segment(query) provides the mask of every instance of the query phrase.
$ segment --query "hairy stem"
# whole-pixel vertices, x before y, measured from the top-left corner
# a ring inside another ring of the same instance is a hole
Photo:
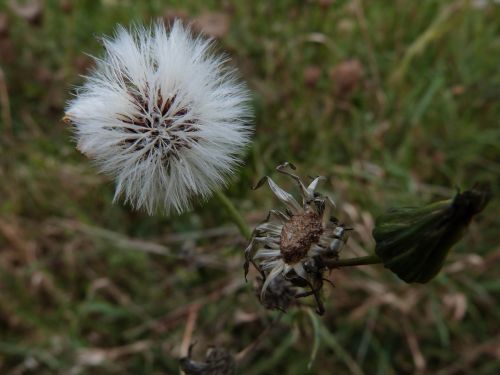
[[[378,264],[382,263],[382,261],[377,255],[373,254],[373,255],[366,256],[354,258],[345,259],[337,260],[326,260],[325,263],[326,266],[331,269],[336,268],[354,266]]]
[[[241,233],[248,241],[251,237],[252,232],[245,221],[239,212],[234,205],[224,193],[216,189],[214,195],[218,200],[224,208],[231,218],[233,222],[238,228]]]

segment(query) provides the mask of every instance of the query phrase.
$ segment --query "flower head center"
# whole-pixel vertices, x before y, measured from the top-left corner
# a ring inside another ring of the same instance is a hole
[[[158,90],[156,96],[156,100],[150,100],[147,96],[136,94],[130,94],[132,99],[131,101],[137,110],[136,114],[132,115],[127,115],[119,114],[118,117],[123,124],[123,132],[127,137],[121,142],[124,147],[128,148],[130,147],[137,151],[147,149],[144,157],[153,153],[160,155],[164,160],[173,157],[178,158],[179,150],[191,148],[193,143],[198,141],[197,137],[192,134],[198,130],[195,120],[189,117],[189,110],[184,106],[179,106],[176,102],[177,97],[174,95],[164,98]]]
[[[306,256],[312,244],[317,243],[318,242],[323,231],[322,221],[319,215],[314,212],[307,212],[292,216],[290,220],[283,226],[280,239],[280,248],[281,254],[285,263],[292,264],[298,262]]]

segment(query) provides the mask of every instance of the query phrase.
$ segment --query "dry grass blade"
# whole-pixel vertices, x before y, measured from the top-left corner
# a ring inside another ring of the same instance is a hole
[[[189,356],[189,350],[191,343],[200,307],[200,305],[192,305],[189,310],[185,328],[184,333],[179,352],[180,352],[180,358],[187,357]]]
[[[468,373],[467,368],[472,370],[472,366],[483,354],[488,354],[493,357],[493,360],[500,361],[500,336],[498,335],[493,338],[485,342],[474,348],[466,348],[462,351],[458,357],[460,359],[451,365],[440,370],[435,375],[453,375],[457,374]]]
[[[153,344],[153,342],[148,340],[141,340],[143,341],[138,341],[131,344],[118,347],[108,348],[105,349],[101,348],[85,348],[78,351],[77,356],[76,363],[72,373],[76,373],[86,367],[92,367],[101,365],[105,362],[113,362],[122,357],[140,353],[148,351]]]
[[[411,324],[407,318],[403,318],[402,321],[404,331],[407,339],[408,345],[412,354],[414,364],[415,368],[417,374],[422,374],[426,372],[427,366],[426,361],[423,355],[418,342],[418,338]]]
[[[223,287],[213,288],[213,292],[207,294],[187,304],[181,306],[158,318],[152,319],[145,322],[139,326],[132,329],[126,332],[127,336],[134,336],[148,330],[156,332],[164,332],[175,326],[184,319],[185,316],[190,314],[193,311],[198,311],[204,306],[225,296],[230,295],[246,284],[244,280],[239,279],[235,280],[226,280],[222,283]]]
[[[263,342],[264,338],[268,337],[274,329],[278,327],[278,324],[281,319],[283,315],[280,315],[261,332],[256,339],[235,355],[235,359],[237,363],[241,365],[250,360],[252,356],[256,351],[261,343]]]
[[[185,255],[174,253],[171,248],[154,242],[131,238],[117,232],[83,223],[78,221],[58,219],[60,220],[53,221],[61,227],[81,232],[89,236],[90,238],[99,239],[113,243],[117,248],[129,249],[142,252],[159,255],[176,259],[186,259]],[[209,267],[226,269],[228,265],[224,262],[218,260],[214,256],[197,254],[196,258],[196,262]],[[178,235],[173,242],[180,240]],[[199,235],[198,237],[203,237]]]
[[[368,28],[368,25],[365,14],[362,0],[353,0],[354,10],[356,14],[360,28],[363,34],[364,42],[367,49],[370,70],[376,85],[376,94],[377,100],[381,109],[384,107],[386,100],[384,92],[382,90],[382,84],[380,72],[374,50],[373,44],[371,40],[370,32]]]
[[[326,327],[322,326],[320,331],[323,342],[332,349],[337,356],[341,359],[349,370],[351,374],[356,375],[363,375],[364,373],[356,362],[340,345],[335,337]]]

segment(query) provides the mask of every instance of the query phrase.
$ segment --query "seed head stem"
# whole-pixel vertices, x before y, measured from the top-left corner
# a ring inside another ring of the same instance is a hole
[[[240,232],[247,241],[251,238],[252,233],[250,229],[245,221],[242,216],[231,201],[223,192],[219,190],[215,190],[214,195],[219,202],[224,208],[231,218],[233,222],[238,228]]]
[[[355,266],[368,265],[379,264],[383,262],[377,255],[373,254],[373,255],[366,256],[354,258],[345,259],[337,260],[324,260],[326,266],[331,269],[336,268]]]

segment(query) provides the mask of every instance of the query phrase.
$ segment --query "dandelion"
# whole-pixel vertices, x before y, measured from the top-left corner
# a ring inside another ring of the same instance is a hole
[[[292,177],[298,184],[302,198],[302,204],[298,203],[293,196],[282,189],[270,178],[266,176],[256,185],[256,189],[267,181],[270,188],[279,200],[286,206],[285,210],[271,210],[266,220],[255,229],[249,245],[245,251],[246,258],[245,269],[245,276],[248,272],[249,264],[253,264],[265,280],[262,288],[260,298],[264,302],[266,291],[274,280],[279,277],[283,277],[294,285],[308,289],[306,292],[297,294],[296,298],[314,295],[316,300],[318,313],[323,314],[324,308],[318,294],[323,284],[323,275],[327,268],[325,260],[337,259],[344,245],[347,241],[349,229],[329,214],[334,207],[334,203],[327,197],[315,192],[317,186],[322,177],[317,177],[306,187],[298,176],[289,172],[288,168],[296,169],[291,163],[286,163],[275,168],[280,172]]]
[[[159,208],[168,214],[172,212],[182,213],[190,208],[195,197],[206,199],[217,189],[221,188],[240,162],[240,157],[251,136],[249,94],[244,85],[237,80],[235,72],[227,67],[228,58],[212,53],[212,41],[193,34],[177,20],[168,33],[161,23],[149,28],[141,27],[128,31],[122,27],[118,28],[114,38],[105,38],[103,42],[106,53],[102,59],[96,59],[96,68],[87,78],[74,99],[68,103],[65,119],[73,125],[78,149],[96,163],[101,172],[116,179],[115,201],[121,197],[137,209],[144,209],[150,214]]]

